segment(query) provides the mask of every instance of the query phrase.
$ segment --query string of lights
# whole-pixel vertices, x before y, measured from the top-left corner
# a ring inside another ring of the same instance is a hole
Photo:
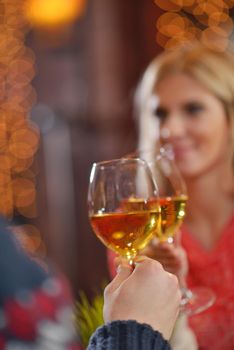
[[[28,117],[30,109],[36,100],[36,94],[31,83],[35,73],[34,63],[35,59],[33,53],[29,48],[25,46],[25,36],[28,30],[28,25],[23,15],[22,6],[22,1],[14,0],[0,0],[0,114],[1,112],[0,122],[0,213],[9,218],[13,218],[18,215],[25,218],[25,222],[37,216],[36,199],[36,173],[33,165],[39,142],[39,133],[35,125],[32,124]],[[30,246],[33,253],[42,244],[39,231],[34,225],[26,225],[18,226],[18,232],[26,233],[23,240],[26,246]]]
[[[231,9],[234,7],[233,0],[154,0],[155,4],[160,8],[165,11],[157,20],[156,25],[157,30],[156,39],[157,43],[162,47],[166,49],[173,49],[175,46],[196,40],[202,42],[207,46],[215,48],[220,51],[224,50],[229,46],[230,40],[233,30],[233,21],[231,17]]]
[[[0,127],[0,214],[11,219],[17,217],[24,218],[19,221],[26,223],[12,227],[13,231],[26,249],[32,253],[43,253],[44,247],[39,230],[33,223],[37,217],[37,172],[35,164],[36,154],[39,144],[39,132],[37,128],[29,119],[30,110],[36,101],[36,94],[31,82],[35,75],[35,59],[33,51],[25,45],[26,34],[32,27],[41,28],[58,27],[72,22],[84,12],[86,0],[0,0]]]

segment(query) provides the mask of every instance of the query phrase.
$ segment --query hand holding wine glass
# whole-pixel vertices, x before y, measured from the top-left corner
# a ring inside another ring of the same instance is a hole
[[[106,323],[115,320],[135,320],[141,323],[150,324],[156,330],[160,331],[163,335],[165,339],[169,339],[171,335],[179,310],[179,306],[181,295],[178,283],[178,279],[174,276],[166,272],[158,262],[152,259],[145,257],[136,258],[137,262],[134,270],[134,274],[129,266],[123,263],[119,266],[118,273],[105,290],[104,317]],[[134,299],[132,296],[134,293]]]
[[[158,206],[149,211],[148,204],[149,199],[157,198],[157,189],[150,170],[146,162],[140,159],[117,159],[93,164],[91,172],[88,199],[89,216],[92,228],[99,239],[109,248],[113,250],[126,259],[132,264],[139,250],[143,249],[152,238],[154,231],[159,223],[160,215],[160,210]]]

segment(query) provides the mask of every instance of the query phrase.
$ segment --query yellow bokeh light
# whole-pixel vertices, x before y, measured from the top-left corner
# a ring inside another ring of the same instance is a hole
[[[174,36],[169,39],[168,40],[164,46],[167,49],[174,49],[176,46],[186,44],[189,42],[196,40],[199,36],[200,34],[200,30],[197,29],[197,30],[192,27],[191,27],[186,30]]]
[[[176,13],[168,12],[159,17],[159,18],[157,22],[157,28],[161,34],[162,34],[168,37],[173,37],[179,35],[185,31],[187,30],[187,29],[191,24],[189,20],[185,17],[178,14]]]
[[[0,95],[1,107],[0,130],[0,213],[8,216],[13,217],[15,209],[26,208],[27,215],[31,211],[30,217],[32,217],[32,207],[35,214],[35,209],[36,191],[33,176],[28,177],[29,171],[27,174],[23,172],[31,167],[39,142],[39,135],[38,130],[33,127],[28,119],[29,110],[36,99],[35,91],[31,84],[35,71],[34,67],[35,57],[31,50],[25,46],[25,35],[27,28],[27,24],[23,15],[22,1],[14,0],[4,1],[4,6],[0,7],[0,15],[3,17],[0,25],[0,46],[1,50],[0,63]]]
[[[166,11],[172,11],[179,12],[183,4],[183,1],[181,0],[154,0],[155,4],[162,9]]]
[[[0,123],[0,147],[1,152],[6,150],[7,144],[6,131],[4,126],[3,125],[2,127]]]
[[[11,230],[15,235],[17,239],[20,243],[23,248],[24,249],[29,253],[34,253],[38,250],[40,250],[40,247],[42,243],[39,230],[33,225],[27,224],[18,226],[13,226],[12,225]]]
[[[13,132],[11,136],[10,142],[15,143],[27,143],[31,148],[35,150],[37,147],[39,139],[39,132],[35,129],[23,128]]]
[[[27,169],[32,165],[33,161],[33,157],[29,157],[25,159],[20,159],[15,157],[15,155],[9,154],[10,165],[11,167],[12,173],[21,173]]]
[[[196,0],[182,0],[183,6],[184,7],[188,7],[193,6],[196,2]]]
[[[220,14],[220,19],[224,17],[226,14],[229,18],[228,12],[225,8],[221,8],[215,4],[214,3],[206,2],[204,3],[198,4],[195,8],[193,12],[193,14],[199,22],[203,25],[208,26],[208,24],[210,17],[214,16],[214,14]],[[218,18],[218,15],[216,15],[216,18]]]
[[[158,18],[156,25],[157,29],[156,38],[157,43],[166,49],[171,49],[182,44],[196,40],[201,40],[205,45],[215,47],[219,50],[224,50],[230,42],[230,38],[233,32],[233,20],[230,14],[230,10],[233,6],[233,0],[170,0],[172,1],[155,0],[155,4],[159,7],[165,10],[165,13]]]
[[[208,21],[208,24],[210,28],[214,28],[212,29],[217,32],[218,29],[220,35],[228,36],[232,33],[233,29],[233,22],[231,18],[225,13],[221,12],[217,12],[211,14]]]
[[[83,14],[85,7],[86,0],[25,0],[25,13],[26,17],[32,25],[39,26],[51,26],[63,24],[68,23],[75,20],[79,16]]]
[[[0,174],[0,187],[3,187],[7,185],[11,180],[10,172],[8,171],[2,171],[1,169]]]
[[[18,207],[17,210],[19,213],[20,214],[25,217],[31,219],[36,218],[38,214],[37,209],[37,207],[35,201],[32,203],[33,204],[28,206],[22,207]]]
[[[11,180],[8,184],[2,187],[0,187],[0,211],[2,215],[9,217],[13,216],[12,215],[13,200],[12,193]]]
[[[16,109],[10,109],[8,110],[7,119],[6,121],[8,133],[12,133],[16,130],[27,128],[28,126],[26,117],[25,112],[22,108]]]
[[[22,207],[26,207],[30,205],[34,202],[36,193],[35,186],[34,182],[32,180],[23,178],[18,178],[12,181],[12,187],[13,189],[15,206],[18,208]]]
[[[215,31],[214,28],[207,28],[202,32],[201,39],[202,43],[207,46],[215,49],[218,50],[222,51],[226,49],[228,45],[229,41],[227,35],[226,37],[221,34],[220,33],[217,27]]]
[[[30,145],[25,142],[12,142],[9,146],[9,153],[13,154],[15,158],[24,159],[30,158],[34,155],[35,151]]]
[[[1,166],[0,167],[0,171],[9,171],[11,168],[11,164],[9,160],[9,157],[5,154],[1,154],[0,157],[0,162]]]
[[[25,171],[21,172],[21,176],[23,176],[25,178],[30,179],[34,181],[35,181],[36,174],[35,173],[35,172],[30,169],[25,169]]]
[[[179,34],[173,36],[173,38],[171,37],[165,36],[159,32],[157,34],[157,43],[162,47],[168,49],[172,49],[176,46],[177,46],[179,42],[182,42],[182,39],[184,32],[180,32]]]
[[[165,47],[164,45],[165,49],[169,50],[173,50],[176,46],[183,44],[181,42],[181,39],[179,38],[174,37],[170,39],[169,39],[165,45]]]
[[[10,63],[10,67],[8,78],[9,82],[10,81],[16,80],[18,84],[22,84],[22,83],[26,85],[27,84],[31,81],[35,74],[35,70],[32,64],[31,60],[20,59],[18,58]]]
[[[226,38],[228,37],[228,33],[222,28],[219,26],[212,26],[203,31],[205,33],[209,32],[211,33],[211,37],[213,37],[213,40],[220,38]]]
[[[165,46],[168,40],[168,37],[164,36],[160,31],[157,31],[156,36],[156,40],[158,44],[162,47],[166,47]]]
[[[230,4],[227,3],[229,2],[222,0],[212,0],[212,4],[213,4],[218,8],[221,10],[222,9],[229,9],[230,5]],[[233,7],[233,4],[232,5]]]
[[[217,25],[221,23],[225,23],[226,21],[231,20],[227,13],[222,11],[216,11],[212,13],[209,16],[209,24],[212,25]]]

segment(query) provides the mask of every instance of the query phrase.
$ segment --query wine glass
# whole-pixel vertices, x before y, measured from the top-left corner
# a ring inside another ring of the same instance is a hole
[[[89,217],[93,230],[99,239],[109,248],[128,260],[129,264],[133,264],[135,258],[139,251],[145,247],[148,242],[153,238],[154,231],[159,224],[160,214],[160,209],[159,205],[155,206],[151,211],[148,207],[148,199],[157,199],[157,188],[151,172],[146,162],[141,159],[116,159],[93,164],[90,176],[90,180],[88,194],[88,207]]]
[[[168,144],[153,150],[142,150],[129,154],[129,158],[139,157],[147,162],[158,185],[159,201],[161,209],[161,224],[156,227],[154,233],[159,242],[166,242],[170,244],[174,244],[174,236],[183,222],[186,212],[186,203],[188,198],[185,183],[175,163],[172,146]],[[215,295],[212,290],[206,287],[194,287],[192,290],[187,288],[183,277],[179,277],[182,294],[181,306],[181,310],[189,315],[200,313],[210,307],[215,302]],[[154,205],[156,198],[148,201],[149,208]]]

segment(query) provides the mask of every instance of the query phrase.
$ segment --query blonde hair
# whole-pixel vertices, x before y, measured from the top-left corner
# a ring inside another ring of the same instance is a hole
[[[153,138],[150,134],[146,139],[146,134],[147,130],[156,131],[156,137],[158,137],[158,132],[151,124],[154,118],[152,112],[152,97],[155,89],[158,83],[167,76],[172,74],[183,73],[193,78],[205,87],[222,102],[231,128],[232,148],[233,158],[234,160],[234,56],[231,51],[221,52],[211,48],[206,47],[198,43],[186,46],[170,51],[164,52],[155,58],[148,66],[137,89],[136,96],[136,107],[139,118],[139,147],[152,146]],[[155,134],[154,141],[155,143]]]

